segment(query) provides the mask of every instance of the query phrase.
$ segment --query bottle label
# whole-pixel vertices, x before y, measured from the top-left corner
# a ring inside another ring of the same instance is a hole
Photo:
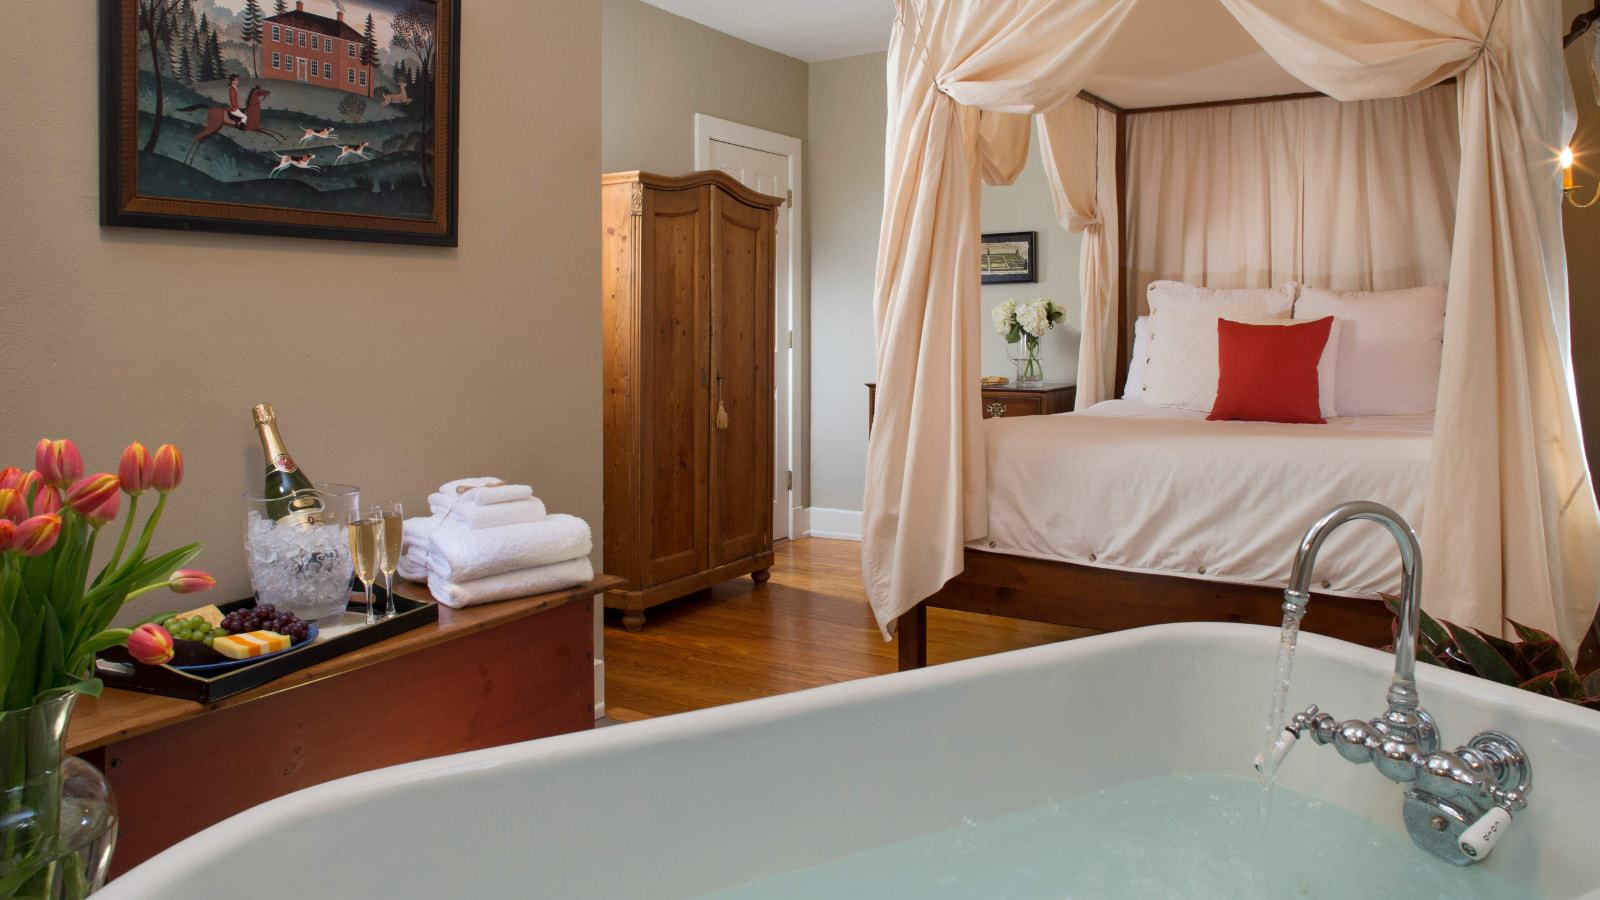
[[[297,471],[297,467],[291,457],[285,453],[281,453],[273,458],[272,463],[274,469],[286,473],[293,473]]]

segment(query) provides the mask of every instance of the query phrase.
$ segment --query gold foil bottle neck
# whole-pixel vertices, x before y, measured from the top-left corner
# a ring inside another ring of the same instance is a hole
[[[253,417],[255,423],[260,424],[275,423],[275,412],[271,404],[267,403],[256,404],[252,409]]]

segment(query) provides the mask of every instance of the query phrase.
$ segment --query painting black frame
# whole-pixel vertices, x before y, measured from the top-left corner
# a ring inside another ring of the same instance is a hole
[[[437,199],[435,217],[427,222],[382,217],[137,196],[133,173],[137,151],[138,0],[100,0],[101,225],[455,247],[458,243],[460,48],[461,20],[460,0],[426,0],[437,6],[436,24],[441,30],[438,70],[445,74],[435,87],[434,185],[444,191]]]
[[[1026,273],[1010,274],[997,274],[981,273],[981,284],[1020,283],[1034,283],[1038,282],[1037,231],[1026,232],[986,233],[981,235],[981,244],[1006,242],[1011,243],[1021,242],[1027,244],[1028,266]]]

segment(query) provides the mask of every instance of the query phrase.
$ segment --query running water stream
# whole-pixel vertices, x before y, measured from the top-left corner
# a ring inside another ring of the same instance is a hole
[[[1287,698],[1292,678],[1293,662],[1302,620],[1306,611],[1305,607],[1285,604],[1283,620],[1278,647],[1274,680],[1268,714],[1265,721],[1265,736],[1259,774],[1263,787],[1269,787],[1275,782],[1279,765],[1284,755],[1282,745],[1294,740],[1285,730]]]

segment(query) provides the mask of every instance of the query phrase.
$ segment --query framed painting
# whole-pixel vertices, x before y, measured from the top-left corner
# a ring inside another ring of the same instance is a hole
[[[1037,232],[983,233],[981,240],[982,255],[980,271],[982,284],[1037,282],[1036,256]]]
[[[450,246],[457,245],[459,0],[102,0],[102,224]]]

